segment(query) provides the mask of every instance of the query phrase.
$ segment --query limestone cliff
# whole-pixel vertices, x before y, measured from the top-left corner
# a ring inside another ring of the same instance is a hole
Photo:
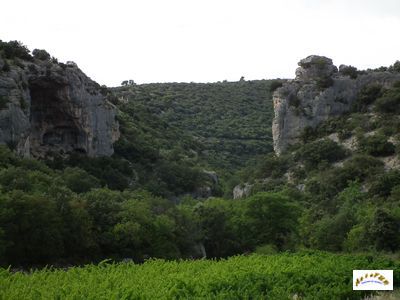
[[[113,152],[113,143],[119,136],[118,122],[116,120],[116,111],[114,106],[106,100],[99,85],[88,77],[73,63],[61,64],[54,60],[33,58],[28,60],[17,58],[11,60],[0,56],[0,144],[8,144],[23,156],[43,157],[52,152],[62,153],[81,152],[93,157],[100,156],[110,156]]]
[[[330,117],[337,116],[349,111],[356,100],[358,95],[362,88],[370,84],[379,84],[385,87],[391,86],[396,81],[400,80],[400,74],[388,72],[364,72],[354,77],[347,75],[348,66],[340,66],[339,70],[332,64],[332,60],[328,58],[320,56],[313,55],[304,59],[299,62],[299,67],[296,71],[296,76],[294,80],[289,80],[280,88],[276,90],[273,96],[274,111],[275,115],[273,120],[272,129],[274,144],[274,150],[278,155],[285,151],[289,145],[292,145],[300,141],[301,135],[305,128],[309,127],[313,128]]]

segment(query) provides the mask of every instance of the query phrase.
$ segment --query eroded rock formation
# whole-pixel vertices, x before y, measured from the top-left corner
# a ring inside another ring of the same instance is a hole
[[[64,154],[74,152],[81,152],[93,157],[100,156],[110,156],[113,152],[113,142],[118,139],[119,133],[115,107],[109,103],[101,92],[100,86],[89,78],[73,63],[61,64],[47,60],[43,61],[39,60],[27,61],[16,59],[9,69],[0,71],[0,143],[9,145],[24,156],[43,157],[53,152]],[[5,60],[0,58],[0,65],[4,65]]]
[[[385,87],[389,87],[396,81],[400,80],[400,74],[388,72],[367,72],[360,74],[355,78],[345,75],[334,66],[331,59],[321,56],[312,55],[304,59],[299,62],[299,67],[296,71],[296,78],[287,82],[280,88],[274,92],[273,99],[275,116],[273,120],[272,129],[274,144],[274,150],[278,155],[287,149],[289,145],[293,145],[300,141],[301,135],[306,127],[314,128],[322,122],[333,116],[337,116],[349,111],[356,100],[361,89],[370,84],[379,84]],[[346,66],[341,66],[340,70],[345,70]]]

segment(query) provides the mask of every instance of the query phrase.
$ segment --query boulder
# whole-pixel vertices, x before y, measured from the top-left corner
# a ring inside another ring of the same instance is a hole
[[[236,199],[244,198],[250,196],[253,185],[249,184],[250,183],[246,183],[243,185],[241,184],[234,187],[233,192],[233,198]]]
[[[304,59],[303,59],[298,63],[299,67],[296,71],[296,80],[306,83],[306,82],[310,82],[317,81],[321,79],[329,78],[339,71],[336,66],[334,66],[331,59],[323,56],[311,55]]]

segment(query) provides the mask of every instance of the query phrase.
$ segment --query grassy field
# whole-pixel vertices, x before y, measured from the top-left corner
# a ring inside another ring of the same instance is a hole
[[[302,252],[293,254],[288,253],[265,256],[261,255],[239,256],[217,261],[213,260],[179,261],[150,260],[142,264],[124,263],[112,264],[104,262],[98,265],[71,268],[67,271],[47,269],[28,273],[12,273],[4,269],[0,271],[0,300],[23,299],[331,299],[363,299],[367,294],[352,291],[352,269],[395,269],[395,283],[400,279],[400,262],[369,255],[348,255],[319,252]]]

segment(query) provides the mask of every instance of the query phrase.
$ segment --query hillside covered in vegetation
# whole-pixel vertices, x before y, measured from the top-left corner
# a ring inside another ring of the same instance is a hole
[[[147,112],[158,117],[163,122],[169,126],[178,128],[186,134],[192,137],[203,146],[199,154],[204,164],[220,173],[235,171],[244,166],[249,159],[255,156],[267,153],[272,151],[271,121],[273,116],[272,97],[272,91],[281,84],[281,80],[253,80],[247,81],[243,79],[237,82],[197,83],[159,83],[138,85],[131,83],[121,87],[112,89],[112,95],[114,102],[123,109],[128,106],[131,112],[145,108]]]
[[[360,72],[353,68],[351,80],[355,81],[357,77],[364,81],[369,78],[375,78],[373,82],[363,85],[356,94],[353,103],[346,103],[350,109],[335,116],[328,117],[314,127],[308,126],[298,132],[298,136],[280,155],[270,154],[256,161],[253,166],[241,171],[242,181],[247,183],[247,195],[256,194],[261,191],[275,191],[292,186],[306,199],[302,206],[304,210],[299,220],[299,231],[301,244],[308,247],[332,251],[365,251],[376,250],[397,252],[400,248],[400,134],[400,81],[390,82],[390,78],[398,78],[400,69],[398,61],[392,67]],[[303,110],[309,103],[300,101],[288,108],[298,112],[298,118],[294,112],[294,118],[307,119],[307,113]],[[283,90],[291,87],[284,87],[276,94],[281,95]],[[379,83],[378,78],[385,78],[384,83]],[[330,86],[322,88],[328,94]],[[311,83],[307,83],[306,89],[310,90]],[[323,101],[320,96],[318,106]]]
[[[21,154],[13,143],[6,143],[0,147],[0,264],[4,266],[65,265],[100,261],[106,258],[143,262],[150,258],[178,259],[183,258],[221,258],[252,252],[274,253],[284,251],[295,252],[305,248],[341,252],[381,252],[396,256],[400,248],[400,213],[399,126],[400,85],[394,78],[399,75],[398,62],[390,67],[377,70],[358,71],[353,68],[342,68],[339,72],[329,65],[329,76],[318,82],[286,81],[255,81],[221,82],[210,84],[180,83],[137,85],[133,84],[111,89],[99,86],[87,79],[64,81],[66,74],[81,74],[76,65],[64,66],[41,50],[31,55],[26,47],[17,42],[1,42],[0,47],[2,88],[0,118],[21,110],[28,117],[33,103],[20,101],[14,96],[24,92],[28,102],[33,87],[35,104],[45,99],[53,110],[43,110],[44,105],[35,106],[43,130],[56,128],[42,140],[45,149],[59,149],[67,151],[50,151],[39,157]],[[73,91],[79,88],[116,114],[111,123],[118,124],[118,140],[113,143],[113,154],[108,156],[89,156],[80,145],[86,144],[77,139],[96,127],[83,127],[73,115],[66,119],[54,118],[61,115],[55,104],[73,102],[73,98],[61,98],[66,93],[38,93],[33,68],[41,70],[39,82],[62,82]],[[272,153],[272,92],[276,89],[273,95],[275,105],[283,103],[287,113],[282,115],[301,122],[299,127],[278,127],[291,139],[278,154]],[[325,103],[347,109],[335,110],[314,122],[312,102],[317,106]],[[239,183],[247,189],[236,199],[232,199],[232,187]],[[19,124],[14,117],[0,124],[6,133],[11,124]],[[376,77],[391,78],[383,83],[368,81]],[[343,97],[325,98],[335,93],[335,89],[343,93]],[[64,139],[79,142],[65,145]],[[308,97],[304,90],[310,91],[314,98]],[[317,75],[324,68],[316,67]]]

